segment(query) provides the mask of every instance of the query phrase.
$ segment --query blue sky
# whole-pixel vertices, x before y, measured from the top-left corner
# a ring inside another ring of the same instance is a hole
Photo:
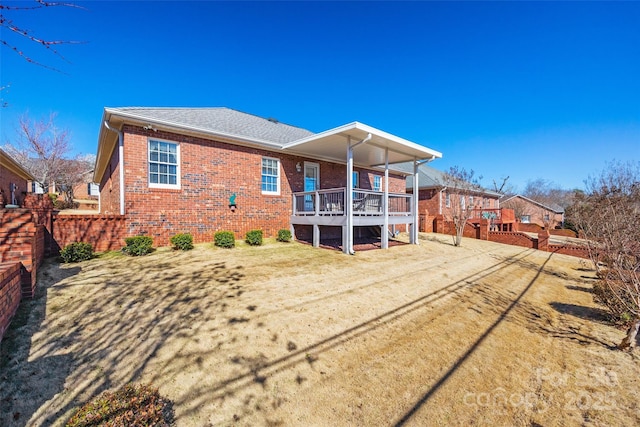
[[[99,1],[79,3],[85,9],[57,8],[6,12],[6,16],[41,38],[86,41],[82,44],[59,46],[68,63],[29,41],[20,41],[4,30],[1,37],[17,45],[37,60],[64,72],[57,72],[31,64],[1,45],[0,79],[7,108],[0,108],[1,144],[15,139],[15,124],[25,111],[35,118],[58,112],[57,125],[70,129],[76,152],[94,154],[104,106],[225,106],[319,132],[356,120],[442,152],[445,156],[431,165],[444,171],[454,165],[477,171],[485,187],[504,176],[521,191],[529,180],[544,178],[564,188],[582,188],[584,179],[604,168],[608,160],[640,160],[640,2],[227,2]],[[1,2],[14,5],[26,2]]]

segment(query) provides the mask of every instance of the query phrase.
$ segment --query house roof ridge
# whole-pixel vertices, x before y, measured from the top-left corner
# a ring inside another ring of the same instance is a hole
[[[235,112],[267,121],[276,125],[282,125],[306,131],[312,134],[316,134],[316,133],[305,128],[281,121],[272,117],[265,117],[237,109],[225,106],[207,107],[197,107],[175,106],[152,106],[148,107],[142,106],[129,106],[125,107],[104,107],[108,109],[119,111],[139,111],[143,110],[170,111],[176,111],[180,110],[185,111],[202,111],[225,110]]]

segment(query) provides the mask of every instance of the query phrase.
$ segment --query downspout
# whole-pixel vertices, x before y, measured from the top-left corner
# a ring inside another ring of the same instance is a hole
[[[124,197],[125,193],[124,188],[124,160],[123,156],[124,154],[123,135],[122,131],[115,128],[111,127],[107,120],[105,120],[104,124],[107,129],[117,133],[118,135],[118,153],[120,166],[119,169],[119,181],[120,211],[120,215],[124,215],[125,213]]]
[[[354,255],[355,253],[353,246],[353,149],[359,145],[368,142],[373,136],[369,133],[364,139],[352,145],[349,137],[348,141],[347,164],[347,210],[348,208],[347,223],[348,233],[346,246],[350,255]]]

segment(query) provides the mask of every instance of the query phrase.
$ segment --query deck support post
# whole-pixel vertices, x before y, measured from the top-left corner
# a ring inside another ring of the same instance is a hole
[[[384,214],[383,224],[381,232],[381,249],[388,249],[389,235],[389,216],[389,188],[388,184],[389,172],[389,155],[388,148],[385,148],[385,167],[384,184],[383,207],[383,216]]]
[[[343,253],[348,254],[353,253],[353,148],[351,144],[351,139],[350,135],[347,139],[347,187],[345,208],[347,213],[346,236],[346,241],[344,238],[344,232],[343,235]]]
[[[316,248],[318,248],[320,245],[320,230],[318,224],[313,224],[313,235],[312,246]]]
[[[418,211],[419,191],[418,172],[419,164],[418,160],[414,159],[413,191],[412,198],[411,207],[411,211],[413,218],[413,222],[410,228],[410,243],[418,245],[419,217]]]

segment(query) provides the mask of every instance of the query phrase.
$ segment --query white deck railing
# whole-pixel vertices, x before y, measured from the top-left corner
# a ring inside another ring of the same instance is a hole
[[[348,214],[345,209],[346,197],[346,188],[339,188],[293,193],[293,216],[342,216]],[[383,202],[384,192],[359,189],[353,189],[353,205],[352,210],[354,215],[369,216],[382,216],[384,212]],[[389,193],[388,202],[388,209],[389,215],[407,216],[411,214],[411,194]]]

